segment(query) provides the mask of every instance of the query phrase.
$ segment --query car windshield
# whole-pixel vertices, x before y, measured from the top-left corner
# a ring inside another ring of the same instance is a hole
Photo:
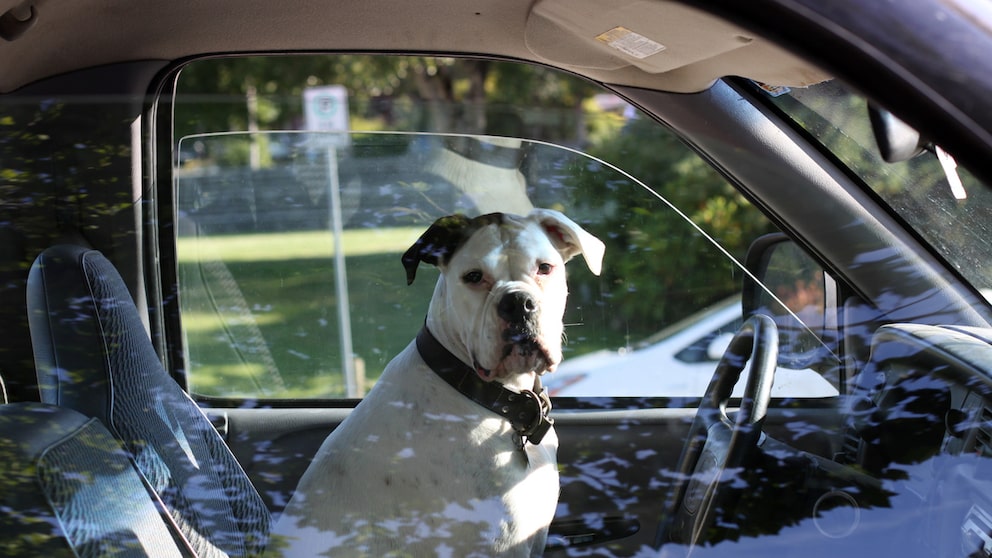
[[[919,154],[904,161],[886,162],[880,152],[870,123],[868,103],[863,97],[854,94],[837,81],[830,81],[807,88],[779,89],[772,94],[773,103],[816,139],[864,182],[893,213],[901,219],[972,285],[988,298],[992,288],[992,244],[988,243],[988,216],[992,206],[992,191],[937,146],[928,145]]]

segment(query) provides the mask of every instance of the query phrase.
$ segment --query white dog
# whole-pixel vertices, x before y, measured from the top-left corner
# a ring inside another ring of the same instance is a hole
[[[525,217],[496,213],[471,219],[461,216],[444,217],[433,224],[402,258],[411,284],[420,262],[435,264],[441,271],[421,334],[390,362],[370,393],[322,445],[273,532],[272,553],[301,556],[534,556],[542,553],[558,499],[557,440],[549,415],[550,403],[539,382],[539,375],[555,369],[561,359],[562,321],[567,293],[563,263],[581,253],[592,272],[599,275],[604,245],[559,212],[537,208]]]

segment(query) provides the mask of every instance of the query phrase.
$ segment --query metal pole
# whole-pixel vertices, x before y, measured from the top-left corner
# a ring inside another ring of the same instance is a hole
[[[352,398],[362,397],[355,370],[350,319],[350,310],[344,249],[343,242],[343,222],[341,210],[339,175],[337,161],[337,149],[332,146],[327,148],[327,165],[331,223],[332,229],[335,266],[335,281],[341,349],[342,369],[345,378],[347,397]]]

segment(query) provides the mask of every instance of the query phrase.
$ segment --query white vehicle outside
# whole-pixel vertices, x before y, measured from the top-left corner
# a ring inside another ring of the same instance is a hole
[[[719,360],[742,323],[740,298],[735,296],[725,299],[678,322],[636,345],[615,350],[604,349],[572,358],[566,357],[557,370],[542,379],[552,396],[583,397],[699,397],[704,393]],[[795,370],[778,366],[771,395],[775,398],[798,397],[810,398],[836,397],[839,391],[821,375],[810,369]],[[746,370],[734,389],[733,396],[740,397],[748,375]],[[632,386],[637,386],[637,393],[631,392]]]

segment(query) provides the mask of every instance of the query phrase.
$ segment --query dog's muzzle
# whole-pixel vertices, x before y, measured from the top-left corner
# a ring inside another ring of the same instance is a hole
[[[511,324],[519,324],[534,323],[537,317],[538,307],[537,301],[529,293],[522,291],[512,291],[503,295],[497,306],[497,313],[500,318]]]
[[[539,332],[538,322],[539,306],[534,297],[525,291],[513,291],[503,295],[497,304],[497,315],[506,325],[502,332],[501,338],[505,344],[503,350],[503,358],[509,357],[515,348],[520,356],[529,356],[543,350],[538,338]]]

